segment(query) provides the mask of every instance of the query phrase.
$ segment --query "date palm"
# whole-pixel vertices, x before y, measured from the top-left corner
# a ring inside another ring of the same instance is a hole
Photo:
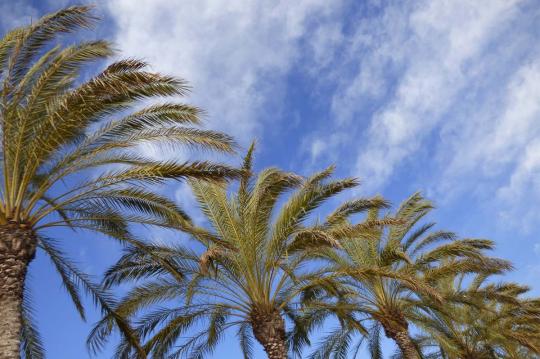
[[[149,190],[146,186],[170,179],[194,178],[216,180],[237,176],[239,172],[225,166],[204,162],[160,161],[142,156],[137,146],[146,143],[193,146],[228,152],[232,151],[232,140],[225,135],[192,127],[199,123],[200,110],[185,104],[164,102],[134,111],[133,107],[146,99],[186,94],[186,83],[179,79],[146,71],[144,62],[132,59],[114,62],[97,75],[86,80],[88,65],[114,55],[110,44],[101,40],[77,42],[71,45],[57,39],[59,35],[90,26],[95,20],[89,7],[76,5],[46,16],[31,25],[11,30],[0,41],[0,128],[1,132],[0,243],[0,358],[18,358],[22,320],[21,314],[24,284],[28,266],[38,247],[49,255],[81,315],[83,311],[78,292],[79,284],[93,294],[103,308],[110,308],[111,301],[64,257],[55,240],[49,239],[47,230],[56,227],[90,230],[133,243],[138,241],[129,235],[128,224],[133,223],[175,227],[188,219],[174,203],[162,196]],[[24,343],[31,343],[30,337],[24,337]]]
[[[117,311],[135,320],[139,336],[148,338],[143,347],[156,358],[189,356],[200,357],[212,351],[227,329],[235,327],[245,358],[251,357],[253,337],[262,345],[269,358],[286,359],[288,354],[286,318],[294,319],[301,305],[298,294],[311,279],[318,278],[319,269],[304,267],[305,256],[303,249],[335,245],[332,235],[306,223],[309,214],[326,200],[358,184],[354,179],[330,180],[331,168],[306,179],[274,168],[264,169],[255,179],[248,175],[243,177],[236,192],[229,197],[227,187],[199,181],[191,181],[192,188],[209,225],[208,229],[193,229],[191,234],[201,247],[200,251],[191,251],[179,246],[154,246],[150,251],[173,265],[168,268],[156,264],[139,248],[131,248],[121,260],[107,272],[105,284],[110,285],[142,277],[149,280],[134,288],[120,303]],[[109,322],[106,317],[92,334],[91,341],[98,342],[108,333]],[[163,301],[176,304],[165,309],[161,307],[136,319],[137,311]],[[383,205],[383,200],[376,198],[362,201],[363,207],[355,208],[356,212]],[[202,331],[180,340],[188,328],[197,328],[197,324],[202,324]],[[244,162],[243,168],[247,173],[251,171],[252,146]],[[129,347],[119,348],[119,357],[129,357]],[[176,271],[186,278],[179,282],[173,275]],[[282,197],[289,191],[293,191],[286,200]]]
[[[431,303],[439,306],[444,298],[434,284],[436,280],[455,273],[466,272],[483,271],[489,268],[494,271],[500,271],[510,266],[506,262],[485,257],[482,252],[492,247],[492,241],[477,239],[457,239],[453,233],[442,231],[432,231],[433,224],[415,225],[433,209],[433,205],[417,193],[402,203],[400,207],[392,217],[396,221],[385,228],[374,228],[354,237],[347,235],[339,238],[339,247],[332,251],[320,251],[319,257],[326,260],[334,278],[340,278],[343,287],[341,296],[337,302],[327,308],[329,312],[337,311],[336,315],[343,325],[322,342],[318,351],[311,357],[320,358],[344,351],[343,346],[348,346],[352,336],[359,334],[366,337],[375,337],[371,329],[380,325],[387,337],[392,339],[398,346],[404,358],[411,359],[420,358],[420,353],[410,334],[409,326],[419,311],[426,311]],[[378,217],[377,210],[372,210],[367,219]],[[457,259],[451,263],[445,263],[450,258]]]
[[[443,358],[484,359],[508,358],[515,359],[536,358],[540,351],[540,337],[539,333],[540,325],[540,301],[536,298],[528,298],[523,296],[528,292],[529,288],[513,283],[488,283],[489,276],[482,274],[474,277],[467,286],[463,285],[466,281],[463,275],[446,278],[440,282],[438,286],[445,297],[453,300],[445,302],[444,307],[420,318],[416,321],[425,334],[420,341],[427,347],[438,347],[439,351],[435,354]]]

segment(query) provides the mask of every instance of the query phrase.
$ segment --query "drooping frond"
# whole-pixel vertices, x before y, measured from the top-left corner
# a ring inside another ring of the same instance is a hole
[[[347,202],[329,217],[325,226],[332,229],[324,232],[325,237],[331,235],[332,240],[314,237],[311,241],[315,246],[316,241],[329,243],[324,249],[311,251],[316,258],[323,261],[331,274],[326,274],[340,285],[325,289],[329,300],[339,304],[341,311],[331,311],[328,305],[327,313],[332,313],[343,320],[341,328],[318,347],[329,356],[349,355],[352,351],[347,342],[336,346],[341,335],[360,336],[358,346],[365,338],[369,338],[368,348],[373,358],[381,357],[378,334],[373,331],[368,335],[361,332],[351,332],[350,321],[352,316],[358,316],[353,320],[371,323],[378,333],[382,328],[387,336],[397,341],[401,349],[421,353],[423,347],[409,332],[409,325],[416,325],[422,328],[425,321],[422,313],[442,313],[449,303],[460,303],[467,306],[474,304],[474,297],[457,294],[450,295],[440,283],[458,275],[500,273],[511,269],[509,262],[487,256],[485,252],[493,248],[492,241],[480,239],[461,239],[451,232],[443,231],[433,231],[434,223],[420,224],[421,220],[433,209],[433,205],[416,192],[401,204],[395,213],[387,215],[383,221],[374,226],[365,223],[375,223],[380,218],[379,209],[387,205],[378,198],[375,203],[365,202]],[[358,211],[368,211],[367,215],[357,224],[349,223],[350,217]],[[478,296],[498,296],[493,291],[485,290]]]
[[[249,332],[250,328],[245,322],[239,326],[237,333],[238,340],[241,348],[244,359],[251,359],[253,356],[253,339],[251,333]]]
[[[80,288],[93,299],[96,306],[101,310],[104,315],[112,318],[119,329],[124,339],[130,343],[137,351],[137,355],[141,358],[145,358],[146,354],[140,346],[139,341],[135,333],[130,327],[123,317],[116,313],[115,308],[116,304],[114,298],[106,291],[99,286],[93,283],[89,276],[79,271],[75,265],[68,259],[64,255],[56,246],[53,240],[41,237],[39,241],[39,246],[47,253],[57,269],[77,308],[83,308],[80,306],[79,289]],[[104,343],[100,342],[90,348],[95,352],[98,351]],[[80,315],[84,315],[82,311]]]
[[[25,291],[23,299],[22,316],[21,346],[20,351],[22,359],[41,359],[45,358],[45,353],[44,348],[39,330],[37,329],[34,306],[32,300],[31,294],[28,288],[25,288]]]
[[[102,64],[116,54],[112,45],[104,40],[79,41],[59,37],[92,26],[97,20],[90,6],[72,6],[43,17],[29,25],[9,32],[0,39],[0,173],[0,226],[30,231],[36,243],[24,243],[30,248],[39,247],[49,256],[80,316],[84,319],[83,295],[90,295],[110,321],[98,329],[107,334],[112,326],[118,327],[126,345],[119,352],[142,357],[146,356],[134,330],[114,310],[116,303],[108,291],[95,284],[69,261],[60,249],[60,238],[49,240],[51,228],[67,227],[75,231],[86,230],[118,240],[140,251],[146,250],[146,244],[132,236],[137,225],[182,229],[207,240],[214,239],[209,232],[196,228],[178,204],[155,190],[152,186],[170,181],[193,179],[212,182],[223,182],[240,177],[246,171],[206,160],[177,160],[172,156],[179,151],[191,150],[233,153],[237,146],[229,135],[201,127],[202,109],[177,101],[190,90],[186,80],[150,71],[147,62],[135,59],[121,59],[108,64],[102,71],[93,74],[87,70],[102,68]],[[137,262],[127,260],[119,264],[111,283],[122,279],[144,277],[146,273],[161,274],[161,267],[177,281],[182,280],[185,267],[172,259],[149,255],[136,257]],[[33,331],[28,315],[21,349],[27,357],[39,357],[38,335]],[[145,146],[161,150],[164,156],[149,156],[143,153]],[[97,339],[90,349],[99,349],[102,343]]]
[[[267,350],[272,350],[271,342],[260,325],[268,321],[274,324],[274,333],[285,332],[287,322],[293,327],[286,335],[275,340],[288,347],[292,355],[300,356],[304,347],[309,344],[309,335],[324,319],[329,306],[324,306],[316,293],[338,293],[339,289],[324,270],[307,271],[303,266],[315,257],[308,253],[315,247],[341,247],[335,236],[338,228],[349,216],[388,205],[381,198],[359,199],[334,211],[333,221],[325,225],[308,223],[308,218],[321,204],[345,190],[358,185],[355,179],[330,180],[333,169],[329,168],[306,179],[275,168],[267,168],[255,175],[252,168],[254,146],[252,144],[242,166],[238,187],[219,183],[191,179],[190,183],[199,206],[206,219],[207,228],[200,228],[192,223],[181,228],[198,244],[196,252],[172,245],[146,246],[144,250],[131,249],[106,273],[105,284],[109,286],[137,279],[137,286],[119,302],[117,310],[128,317],[145,343],[143,348],[154,357],[202,357],[213,351],[226,329],[234,327],[245,359],[253,355],[252,339],[256,339]],[[180,279],[173,279],[174,270],[156,262],[158,258],[165,259],[185,275]],[[129,345],[124,342],[117,348],[119,353],[130,353]],[[186,336],[188,330],[203,329],[193,336]],[[304,315],[301,310],[309,304],[310,315]],[[366,331],[361,325],[351,324],[358,331]],[[99,337],[110,333],[96,329]],[[100,325],[106,327],[107,321]]]
[[[114,54],[109,43],[100,40],[64,45],[60,42],[53,46],[58,35],[91,25],[95,20],[88,6],[74,6],[44,17],[32,25],[8,33],[0,42],[1,99],[2,167],[3,178],[0,223],[9,221],[33,223],[50,213],[38,210],[40,203],[63,187],[62,182],[68,181],[78,172],[117,164],[134,166],[106,179],[108,185],[119,185],[130,180],[145,180],[199,178],[211,180],[219,180],[239,176],[240,172],[227,166],[203,162],[175,163],[171,162],[137,163],[135,154],[123,152],[145,143],[156,145],[180,145],[230,153],[236,145],[229,136],[213,131],[194,128],[199,122],[200,110],[192,106],[170,102],[150,106],[128,114],[143,99],[184,95],[189,90],[185,80],[146,71],[147,64],[136,59],[120,60],[108,66],[102,72],[86,81],[81,81],[81,74],[87,65],[94,61],[108,58]],[[90,181],[72,191],[65,191],[65,195],[75,196],[92,186],[103,184]],[[121,119],[111,117],[126,113]]]

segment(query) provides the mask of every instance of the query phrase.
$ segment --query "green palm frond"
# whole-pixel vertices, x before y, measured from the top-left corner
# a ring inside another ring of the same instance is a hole
[[[41,336],[37,327],[36,322],[34,306],[28,288],[25,288],[25,292],[22,310],[22,318],[23,322],[21,334],[21,359],[41,359],[45,358],[45,352]]]
[[[464,288],[461,278],[454,277],[445,280],[444,285],[445,297],[452,298],[445,306],[435,311],[428,312],[418,317],[418,323],[427,334],[425,345],[439,346],[441,352],[447,353],[451,357],[466,357],[489,358],[497,357],[514,358],[535,358],[538,353],[538,341],[537,330],[540,320],[537,315],[536,309],[531,308],[535,314],[528,313],[529,309],[527,301],[519,297],[529,289],[512,283],[486,283],[487,274],[479,274],[472,280],[470,285]]]
[[[377,337],[371,332],[358,331],[351,333],[350,321],[351,315],[358,315],[358,324],[361,320],[372,324],[372,328],[384,329],[387,336],[396,339],[393,333],[399,332],[409,337],[409,345],[416,347],[420,357],[422,349],[409,332],[408,325],[422,325],[422,317],[418,313],[443,310],[447,302],[466,304],[474,300],[461,294],[449,295],[439,284],[442,280],[472,273],[499,273],[510,270],[510,262],[486,256],[486,251],[493,248],[492,241],[480,239],[461,239],[451,232],[434,230],[434,223],[420,224],[435,206],[416,192],[401,204],[395,213],[388,215],[380,223],[375,222],[380,218],[379,209],[386,207],[386,203],[380,200],[372,207],[369,202],[347,202],[328,218],[326,226],[331,230],[323,232],[327,236],[332,234],[332,243],[326,250],[314,250],[310,253],[325,264],[331,273],[329,277],[340,282],[339,290],[329,288],[324,290],[329,296],[328,300],[339,300],[342,310],[332,311],[328,307],[327,312],[339,318],[349,318],[341,328],[342,333],[360,337],[359,343],[367,337],[372,357],[381,357]],[[348,215],[356,213],[356,209],[366,210],[369,214],[358,224],[348,223]],[[321,343],[319,347],[329,351],[339,334],[335,333],[328,343]],[[480,296],[503,296],[501,292],[485,290]],[[333,356],[343,352],[343,347],[336,347]],[[347,346],[350,355],[351,348]]]
[[[116,120],[112,116],[133,108],[141,99],[185,94],[188,89],[184,80],[145,71],[146,63],[136,60],[121,60],[108,66],[104,71],[82,84],[78,84],[79,74],[89,62],[110,57],[113,53],[109,44],[99,40],[61,47],[60,45],[41,52],[58,34],[73,31],[82,26],[89,26],[94,20],[88,7],[81,6],[65,9],[44,18],[32,26],[9,33],[1,42],[0,60],[5,59],[3,68],[2,109],[3,194],[0,220],[4,222],[12,220],[34,223],[36,219],[48,214],[37,210],[37,206],[57,184],[81,170],[115,163],[115,155],[118,163],[128,164],[130,155],[136,158],[135,154],[127,152],[123,159],[118,153],[144,142],[155,144],[181,144],[205,149],[229,152],[233,151],[235,144],[229,136],[217,132],[189,127],[198,124],[201,111],[188,105],[171,103],[150,106]],[[89,186],[104,185],[103,180],[109,186],[128,181],[156,181],[160,179],[200,178],[214,180],[239,176],[240,172],[229,167],[205,162],[183,163],[156,163],[138,164],[132,168],[100,178],[98,182],[90,182],[65,195],[71,197]],[[89,126],[105,121],[94,133],[88,131]]]
[[[381,197],[377,197],[370,199],[364,199],[362,198],[349,201],[346,202],[339,207],[330,215],[326,219],[326,226],[330,226],[342,224],[343,222],[347,220],[353,215],[358,213],[362,213],[374,208],[378,209],[385,208],[389,208],[389,202]]]
[[[241,348],[244,359],[251,359],[253,356],[253,339],[251,334],[249,324],[244,323],[239,326],[237,333],[238,340]]]
[[[369,344],[368,346],[371,357],[371,359],[382,359],[383,357],[382,349],[381,344],[381,329],[380,324],[376,323],[370,328],[369,333]]]
[[[91,296],[96,306],[99,307],[104,315],[110,317],[118,327],[124,339],[132,345],[140,356],[144,357],[145,353],[139,344],[138,338],[127,322],[114,310],[116,304],[111,294],[105,291],[100,287],[92,282],[92,280],[85,274],[78,270],[76,266],[57,248],[53,240],[41,237],[39,243],[41,248],[47,253],[59,272],[76,306],[79,308],[80,303],[79,294],[79,288],[82,288],[87,294]],[[94,352],[98,351],[104,343],[102,342],[90,348]]]
[[[334,359],[341,359],[350,358],[350,352],[354,331],[350,330],[343,330],[342,328],[338,327],[322,338],[316,347],[316,349],[310,354],[309,359],[325,359],[329,358]]]
[[[192,179],[221,182],[242,176],[244,171],[222,164],[206,161],[180,161],[149,158],[140,153],[140,145],[148,145],[172,153],[181,149],[233,153],[237,146],[231,137],[222,133],[201,128],[202,110],[176,100],[188,93],[189,87],[185,80],[149,71],[146,62],[135,59],[123,59],[110,63],[98,74],[87,74],[89,66],[99,67],[115,55],[111,43],[101,40],[69,42],[59,36],[90,27],[97,21],[90,6],[72,6],[43,17],[32,24],[9,32],[0,39],[0,133],[1,139],[0,226],[29,231],[37,243],[24,243],[33,249],[37,244],[50,257],[81,317],[85,316],[81,295],[85,292],[93,296],[99,306],[105,306],[110,314],[116,304],[66,259],[58,247],[60,242],[47,239],[48,229],[56,227],[94,231],[140,248],[145,247],[131,235],[134,225],[138,224],[180,229],[193,229],[190,219],[176,203],[157,193],[150,186],[168,181]],[[122,328],[127,340],[142,358],[145,354],[125,322],[113,314],[116,325]],[[159,263],[179,279],[181,267],[160,258]],[[126,277],[135,276],[136,269],[124,270]],[[210,235],[201,230],[197,236],[212,239]]]
[[[198,249],[194,253],[178,246],[147,246],[144,251],[129,248],[121,260],[106,273],[105,282],[107,286],[119,284],[132,280],[143,280],[118,305],[117,310],[128,317],[145,343],[144,348],[155,357],[202,357],[213,351],[227,329],[234,327],[244,356],[248,358],[253,355],[252,337],[264,344],[264,339],[257,330],[258,324],[270,318],[285,331],[285,322],[292,327],[284,340],[292,355],[300,356],[303,348],[308,345],[311,332],[321,324],[328,310],[315,293],[339,293],[330,277],[326,278],[327,271],[308,270],[303,266],[314,258],[309,251],[319,248],[329,248],[338,243],[334,238],[338,218],[367,211],[371,208],[385,207],[387,203],[379,197],[356,200],[334,212],[335,221],[327,225],[309,224],[307,219],[321,204],[345,190],[358,185],[355,179],[334,180],[330,178],[333,167],[306,178],[274,168],[263,169],[258,175],[252,173],[254,145],[251,145],[242,165],[239,185],[230,187],[225,184],[191,179],[190,183],[200,208],[207,219],[208,228],[203,229],[191,224],[181,228],[197,242]],[[157,258],[167,259],[173,267],[178,265],[185,277],[176,280],[172,278],[173,271],[155,262]],[[193,337],[185,337],[187,329],[200,327],[205,328]],[[309,304],[310,315],[302,314]],[[169,309],[153,309],[162,304]],[[309,243],[318,245],[308,250]],[[149,309],[149,315],[139,314]],[[355,330],[363,330],[359,324]],[[171,301],[177,304],[171,308]]]

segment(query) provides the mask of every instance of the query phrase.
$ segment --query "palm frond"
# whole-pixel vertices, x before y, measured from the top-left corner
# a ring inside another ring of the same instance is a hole
[[[20,351],[22,359],[40,359],[45,358],[45,352],[41,336],[37,327],[36,324],[35,312],[34,307],[29,289],[26,286],[23,298],[22,311],[22,323]]]
[[[52,240],[41,237],[39,241],[40,246],[49,256],[55,265],[66,277],[70,278],[69,283],[73,285],[74,291],[72,297],[80,302],[77,291],[79,286],[89,295],[91,296],[95,303],[105,316],[110,316],[114,321],[120,330],[122,335],[137,351],[138,356],[142,358],[146,358],[146,354],[140,345],[137,337],[135,333],[124,319],[115,312],[114,308],[116,304],[113,297],[107,292],[93,283],[89,277],[78,270],[74,264],[66,258],[62,252],[57,248]],[[104,341],[89,342],[91,350],[95,352],[99,351],[104,343]]]

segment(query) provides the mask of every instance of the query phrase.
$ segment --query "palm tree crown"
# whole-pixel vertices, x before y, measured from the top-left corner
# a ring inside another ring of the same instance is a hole
[[[167,268],[157,265],[140,249],[133,248],[107,273],[106,284],[110,285],[145,276],[150,281],[133,289],[121,303],[117,311],[130,316],[142,308],[155,303],[172,300],[177,305],[166,309],[160,308],[145,315],[137,321],[138,335],[150,337],[143,347],[156,358],[186,355],[197,357],[211,351],[228,328],[235,327],[245,357],[251,357],[252,337],[261,343],[270,358],[287,358],[287,350],[285,318],[294,319],[301,303],[298,295],[313,278],[317,278],[318,269],[312,270],[303,266],[306,256],[304,249],[335,244],[330,234],[319,229],[317,225],[307,225],[306,219],[322,202],[357,184],[354,179],[330,180],[331,168],[306,179],[274,168],[267,168],[255,178],[248,174],[242,178],[234,195],[228,197],[226,186],[191,180],[192,188],[210,227],[206,229],[195,228],[189,232],[202,246],[202,252],[188,250],[183,247],[152,247],[151,251],[173,265]],[[173,345],[185,331],[204,318],[206,322],[202,331],[173,347]],[[251,172],[252,146],[242,167],[247,173]],[[364,200],[364,209],[382,205],[384,200]],[[93,334],[97,341],[108,323],[105,319]],[[289,190],[293,190],[282,206],[277,207],[281,197]],[[176,272],[183,275],[181,282],[171,275]],[[182,301],[186,306],[177,307]]]
[[[134,111],[133,107],[145,99],[184,95],[188,89],[183,80],[146,71],[144,62],[133,59],[116,61],[85,82],[80,75],[88,64],[111,57],[113,52],[109,43],[100,40],[64,45],[54,40],[60,35],[90,26],[96,20],[88,6],[77,6],[64,9],[42,18],[30,26],[15,29],[0,39],[0,125],[2,141],[0,146],[2,179],[0,187],[0,315],[3,319],[0,325],[0,358],[19,358],[19,335],[22,292],[27,265],[33,259],[37,246],[49,255],[59,272],[79,311],[83,314],[75,283],[80,280],[95,295],[97,290],[65,259],[53,240],[47,238],[45,230],[54,227],[91,230],[123,240],[134,241],[128,232],[128,223],[137,223],[177,227],[187,218],[173,201],[148,190],[147,185],[170,179],[193,178],[217,180],[237,176],[239,172],[226,166],[205,162],[160,161],[142,156],[136,147],[144,143],[196,146],[230,153],[233,148],[233,139],[220,133],[198,129],[200,111],[194,107],[180,103],[164,102]]]
[[[417,339],[426,349],[439,348],[436,352],[431,351],[431,355],[444,358],[485,359],[508,358],[516,359],[537,358],[536,353],[540,352],[539,317],[540,310],[538,298],[523,297],[530,289],[519,284],[505,282],[501,283],[489,282],[490,275],[486,273],[469,278],[464,274],[450,276],[439,281],[437,285],[444,297],[448,299],[443,307],[421,316],[415,321],[424,333]]]
[[[326,338],[313,357],[320,358],[331,356],[346,355],[351,337],[357,333],[378,342],[378,331],[382,328],[387,336],[396,342],[405,358],[420,358],[420,354],[410,335],[409,323],[414,321],[417,313],[442,303],[443,297],[434,284],[436,280],[456,273],[488,270],[501,271],[510,267],[507,262],[485,257],[481,252],[492,247],[491,241],[476,239],[457,239],[453,233],[442,231],[430,231],[434,224],[416,225],[434,206],[417,193],[401,204],[400,208],[391,217],[394,221],[385,228],[375,227],[360,233],[354,233],[354,238],[348,235],[339,237],[339,247],[332,251],[324,251],[317,255],[328,262],[328,269],[333,272],[331,277],[340,281],[341,285],[340,299],[326,310],[337,311],[336,316],[342,320],[342,326]],[[377,345],[371,345],[373,357],[377,357],[381,354]],[[366,219],[371,221],[378,216],[377,212],[374,208]],[[445,262],[450,258],[458,259],[450,263]]]

